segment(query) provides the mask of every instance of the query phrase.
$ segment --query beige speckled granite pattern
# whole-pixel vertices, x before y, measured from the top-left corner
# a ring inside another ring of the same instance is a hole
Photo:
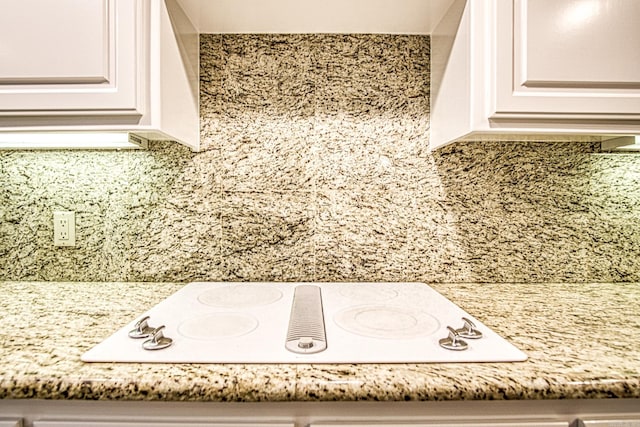
[[[154,143],[148,151],[124,152],[85,151],[63,152],[0,151],[0,280],[107,281],[278,280],[373,280],[447,282],[640,282],[640,155],[598,154],[598,144],[578,137],[575,141],[522,142],[500,141],[465,142],[428,154],[429,120],[429,37],[398,35],[201,35],[201,134],[204,151],[196,154],[174,143]],[[58,208],[77,212],[77,248],[52,247],[52,211]]]
[[[0,398],[163,400],[178,401],[401,401],[601,398],[640,398],[640,319],[637,302],[640,297],[640,283],[615,284],[438,284],[434,287],[528,354],[529,360],[521,363],[312,365],[140,364],[82,363],[79,359],[83,352],[182,286],[170,283],[82,283],[0,282],[3,301],[0,311]]]
[[[315,214],[312,201],[313,194],[305,192],[226,192],[222,210],[222,267],[228,280],[293,281],[314,280],[314,247],[313,242]]]

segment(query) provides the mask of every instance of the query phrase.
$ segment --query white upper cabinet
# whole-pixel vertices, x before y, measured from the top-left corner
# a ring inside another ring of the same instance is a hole
[[[117,114],[130,117],[133,122],[142,116],[144,104],[140,97],[136,72],[139,65],[136,58],[138,5],[134,2],[107,0],[58,0],[54,2],[41,0],[3,0],[3,12],[0,16],[0,37],[3,41],[0,54],[0,109],[3,113],[4,124],[10,121],[6,117],[45,111],[58,114],[73,111],[82,111],[100,116]]]
[[[507,135],[537,135],[541,138],[559,135],[615,135],[640,133],[640,2],[636,0],[480,0],[468,1],[458,0],[450,9],[432,35],[432,124],[431,147],[435,148],[456,140]]]
[[[497,17],[497,83],[496,116],[502,113],[581,114],[601,114],[624,119],[625,115],[635,115],[636,121],[640,118],[640,2],[636,0],[528,0],[505,1],[498,2]]]
[[[72,131],[76,130],[129,131],[151,139],[174,139],[197,150],[199,140],[198,117],[198,36],[186,16],[173,0],[0,0],[0,131]]]

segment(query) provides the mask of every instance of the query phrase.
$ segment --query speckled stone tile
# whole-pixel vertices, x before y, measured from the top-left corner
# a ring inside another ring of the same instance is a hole
[[[309,192],[280,192],[258,193],[225,192],[222,213],[222,267],[224,280],[291,281],[313,281],[314,273],[314,248],[312,238],[315,232],[314,215],[314,195]]]
[[[588,281],[595,277],[605,277],[611,280],[635,280],[638,265],[624,254],[634,253],[634,242],[638,241],[634,228],[624,227],[630,207],[624,207],[624,201],[631,205],[637,193],[631,180],[620,179],[627,190],[610,191],[600,187],[608,180],[596,172],[600,168],[615,170],[612,166],[617,163],[627,170],[630,166],[619,156],[595,154],[590,143],[524,143],[485,142],[481,144],[469,143],[446,149],[434,155],[435,173],[426,170],[418,177],[422,188],[416,192],[417,219],[410,230],[415,247],[410,250],[410,272],[415,280],[555,282]],[[427,253],[449,266],[445,280],[441,271],[431,269],[428,262],[421,262],[420,258]],[[437,240],[448,243],[438,248],[426,243],[441,232]],[[620,207],[604,213],[601,200]],[[453,245],[448,257],[442,258],[442,250]],[[617,217],[613,227],[607,226],[607,218]],[[507,149],[513,146],[525,149],[526,159],[521,151]]]
[[[138,159],[135,176],[131,176],[131,200],[128,211],[128,217],[123,221],[129,231],[131,246],[131,264],[129,277],[142,281],[177,281],[218,280],[221,276],[219,267],[221,226],[220,217],[222,197],[216,169],[216,151],[208,151],[194,155],[192,159],[186,159],[177,152],[173,157],[160,150],[164,155],[159,159],[146,157]]]
[[[190,213],[178,210],[172,207],[156,207],[151,213],[141,213],[139,218],[132,218],[138,228],[137,232],[132,235],[132,254],[130,275],[140,280],[153,281],[169,280],[170,277],[183,282],[199,280],[217,280],[220,276],[220,253],[219,242],[221,231],[219,214],[199,213]]]
[[[312,135],[313,121],[309,119],[277,116],[270,116],[264,113],[246,113],[241,120],[233,118],[223,122],[226,133],[221,151],[222,169],[222,186],[225,191],[265,191],[284,190],[297,191],[314,189],[314,157],[312,149]]]
[[[317,231],[314,237],[316,252],[316,281],[371,281],[398,280],[403,277],[406,264],[406,254],[407,232],[411,214],[410,210],[411,202],[403,193],[391,193],[383,191],[319,191],[318,196]]]
[[[428,120],[414,120],[388,115],[381,115],[355,119],[347,114],[317,116],[314,127],[315,137],[313,149],[317,159],[314,164],[316,181],[318,190],[353,189],[386,189],[390,191],[402,191],[412,186],[417,169],[425,166],[428,141]]]
[[[254,35],[250,34],[222,35],[222,47],[224,62],[222,93],[225,104],[231,108],[230,116],[238,113],[242,115],[249,111],[269,112],[273,115],[290,115],[294,117],[305,117],[313,115],[313,98],[314,83],[311,71],[310,35],[298,34],[285,35],[273,34]],[[293,103],[291,98],[296,98],[299,100]]]
[[[640,274],[636,261],[640,255],[640,229],[629,224],[634,224],[637,217],[636,209],[640,204],[640,170],[636,161],[612,154],[598,154],[590,157],[589,168],[589,212],[594,216],[586,231],[591,245],[590,260],[590,277],[601,277],[615,280],[636,281]]]
[[[429,99],[429,64],[430,52],[429,37],[424,36],[364,35],[350,34],[352,35],[317,35],[314,40],[314,67],[318,84],[318,95],[317,112],[321,114],[345,114],[367,118],[378,115],[403,116],[411,111],[415,101],[426,109],[420,114],[428,115],[428,104],[421,105],[419,101]]]
[[[316,105],[315,140],[317,183],[319,189],[359,188],[367,187],[400,189],[411,181],[410,177],[415,161],[428,146],[429,110],[429,38],[417,36],[359,35],[318,35],[315,41],[314,64],[318,88]]]
[[[200,39],[200,108],[201,116],[208,111],[221,111],[217,103],[221,101],[220,95],[222,91],[222,79],[224,66],[224,62],[222,48],[222,36],[214,34],[201,34]],[[209,148],[209,144],[205,144],[202,148],[206,149]],[[201,147],[204,141],[201,137]]]
[[[2,157],[3,169],[0,188],[2,203],[0,214],[0,277],[26,277],[39,280],[81,280],[90,278],[83,272],[92,271],[92,280],[106,280],[118,278],[120,271],[111,272],[104,266],[121,263],[126,257],[126,247],[123,243],[123,231],[114,226],[118,208],[111,208],[123,205],[127,159],[122,153],[110,152],[97,153],[58,151],[39,152],[5,152]],[[57,210],[70,210],[76,212],[76,248],[53,247],[53,213]]]
[[[411,222],[407,231],[406,264],[406,280],[413,281],[420,281],[425,280],[438,282],[451,280],[456,281],[465,281],[471,274],[471,266],[464,260],[465,254],[460,249],[464,240],[458,233],[458,227],[457,218],[448,208],[446,200],[435,198],[421,192],[415,192],[411,211],[416,220]],[[494,260],[489,260],[488,267],[492,265]],[[432,243],[439,242],[438,246]]]
[[[247,191],[287,189],[291,190],[310,189],[313,184],[312,176],[310,144],[315,102],[314,85],[310,70],[310,35],[228,35],[218,36],[204,35],[200,37],[208,47],[220,49],[220,55],[207,55],[204,65],[207,70],[220,68],[220,86],[205,85],[206,98],[201,107],[201,121],[207,146],[219,147],[222,160],[223,185],[225,190]],[[218,45],[216,37],[221,37]]]

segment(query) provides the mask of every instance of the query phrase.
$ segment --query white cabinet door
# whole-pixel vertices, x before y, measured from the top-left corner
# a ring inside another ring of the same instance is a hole
[[[624,418],[618,418],[610,417],[605,419],[596,419],[592,420],[588,419],[580,420],[574,425],[577,427],[640,427],[640,419],[636,418],[632,419]]]
[[[140,40],[137,32],[142,14],[138,0],[0,0],[0,116],[11,117],[30,115],[61,115],[81,112],[86,115],[116,114],[122,116],[132,116],[134,120],[141,115],[141,103],[137,57]]]
[[[526,421],[497,419],[493,420],[485,419],[487,417],[477,416],[484,421],[476,421],[472,420],[464,421],[451,421],[447,420],[439,421],[433,421],[422,423],[408,423],[404,422],[390,423],[386,423],[366,422],[350,424],[310,424],[309,427],[569,427],[569,422],[563,421]]]
[[[9,420],[1,419],[0,422],[0,427],[21,427],[22,425],[20,420]]]
[[[237,423],[231,422],[225,423],[207,422],[171,421],[161,418],[149,418],[147,422],[144,418],[139,421],[103,421],[81,420],[69,420],[33,421],[33,427],[159,427],[157,426],[166,427],[294,427],[294,423],[259,423]]]
[[[496,4],[496,88],[495,117],[507,114],[543,115],[551,119],[556,115],[577,118],[599,117],[603,119],[627,119],[633,116],[640,120],[640,7],[639,0],[500,0]]]

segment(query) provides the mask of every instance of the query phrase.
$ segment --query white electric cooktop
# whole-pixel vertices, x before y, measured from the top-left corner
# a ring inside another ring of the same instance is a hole
[[[119,330],[84,354],[81,359],[86,362],[201,363],[423,363],[446,362],[512,362],[526,360],[526,355],[426,284],[419,283],[257,283],[195,282],[187,285]]]

